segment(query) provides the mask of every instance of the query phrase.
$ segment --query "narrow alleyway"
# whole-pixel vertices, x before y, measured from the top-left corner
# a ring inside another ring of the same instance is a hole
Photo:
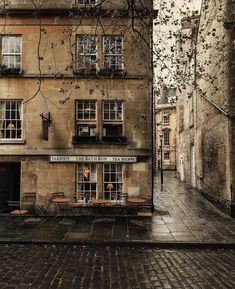
[[[156,182],[157,183],[154,196],[155,212],[155,216],[152,221],[153,231],[158,240],[181,241],[220,242],[235,242],[235,221],[230,217],[222,212],[207,200],[199,192],[193,188],[178,180],[175,176],[175,172],[164,171],[163,185],[163,191],[160,191],[160,175],[157,173]]]

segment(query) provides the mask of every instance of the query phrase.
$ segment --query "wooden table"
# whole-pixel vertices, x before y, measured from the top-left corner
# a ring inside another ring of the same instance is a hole
[[[110,204],[111,202],[109,200],[105,199],[94,199],[90,200],[90,204],[91,203],[95,205],[101,205]]]
[[[144,203],[145,201],[145,199],[139,198],[129,198],[126,200],[130,203]]]

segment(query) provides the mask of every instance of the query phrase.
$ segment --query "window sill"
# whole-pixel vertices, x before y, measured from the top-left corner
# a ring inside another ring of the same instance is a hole
[[[1,144],[4,145],[8,144],[11,145],[25,144],[26,142],[26,140],[24,139],[0,139],[0,146]]]
[[[117,69],[107,68],[103,68],[96,72],[100,76],[109,76],[111,78],[121,78],[126,76],[126,71],[125,71],[122,69]]]
[[[102,142],[107,143],[116,143],[127,144],[127,138],[123,136],[115,137],[103,136],[102,138]]]
[[[94,144],[127,144],[127,138],[122,136],[118,137],[111,137],[103,136],[101,139],[97,136],[88,136],[84,137],[80,136],[73,136],[72,141],[73,145],[80,144],[89,144],[87,143]]]
[[[92,69],[86,68],[88,69],[84,68],[74,68],[73,73],[78,76],[83,77],[85,77],[96,76],[97,72],[96,68],[90,68]]]
[[[24,72],[22,72],[24,71],[18,68],[4,68],[0,67],[0,75],[1,77],[8,76],[6,77],[10,76],[14,76],[12,77],[18,76],[22,76]]]
[[[104,68],[100,69],[88,69],[90,68],[85,69],[75,68],[73,71],[74,75],[85,78],[88,77],[100,77],[119,78],[123,78],[125,77],[127,73],[124,70],[120,69]]]

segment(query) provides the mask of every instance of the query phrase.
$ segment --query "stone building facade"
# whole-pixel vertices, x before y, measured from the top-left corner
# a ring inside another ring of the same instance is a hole
[[[165,87],[160,94],[155,96],[156,98],[156,150],[157,168],[160,169],[161,167],[161,144],[160,139],[162,134],[162,155],[163,159],[162,162],[164,170],[176,170],[176,128],[177,124],[176,105],[176,89],[171,87]]]
[[[37,201],[43,200],[48,193],[63,191],[72,200],[75,192],[82,193],[81,202],[88,205],[91,199],[108,199],[114,205],[119,204],[125,206],[124,193],[131,197],[144,197],[147,210],[152,208],[152,152],[153,148],[152,129],[152,80],[151,53],[148,45],[151,41],[152,1],[138,1],[132,6],[126,1],[54,1],[21,1],[11,0],[7,6],[2,7],[0,23],[1,31],[0,112],[0,176],[1,188],[0,206],[3,211],[7,200],[16,200],[21,198],[24,192],[37,192]]]
[[[234,156],[233,152],[234,148],[234,119],[234,107],[233,103],[234,95],[233,83],[234,73],[234,30],[233,26],[234,14],[234,1],[215,1],[207,0],[202,2],[201,14],[198,21],[195,17],[188,19],[184,19],[179,41],[179,68],[183,81],[179,83],[179,100],[177,104],[177,112],[179,117],[178,124],[178,171],[180,178],[201,190],[204,194],[234,216]]]

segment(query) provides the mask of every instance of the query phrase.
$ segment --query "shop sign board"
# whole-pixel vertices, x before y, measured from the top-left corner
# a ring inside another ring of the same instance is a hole
[[[135,156],[87,156],[69,155],[50,155],[49,158],[49,162],[63,163],[68,162],[79,162],[98,163],[136,163],[137,161],[137,157]]]

